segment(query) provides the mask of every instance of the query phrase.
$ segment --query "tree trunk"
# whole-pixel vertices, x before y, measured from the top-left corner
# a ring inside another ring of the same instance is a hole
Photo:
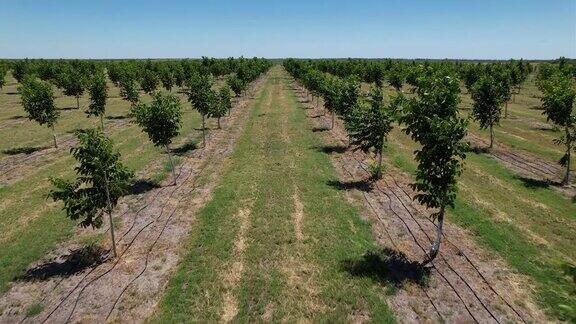
[[[58,144],[57,139],[55,132],[55,128],[53,124],[52,127],[52,132],[54,144],[55,149],[56,148],[58,148]]]
[[[378,163],[376,177],[377,179],[381,179],[382,177],[382,165],[383,155],[382,148],[380,148],[378,154]]]
[[[493,125],[490,125],[490,142],[489,147],[490,149],[493,148],[494,136],[494,134]]]
[[[202,114],[202,127],[203,143],[203,147],[206,147],[206,142],[205,125],[205,116],[206,115]]]
[[[105,131],[104,122],[103,118],[103,114],[100,115],[101,128],[104,133]]]
[[[77,109],[80,109],[79,100],[79,96],[76,96],[77,105]]]
[[[507,118],[508,116],[508,101],[505,102],[504,118]]]
[[[336,112],[332,111],[331,125],[331,129],[335,128],[334,127],[335,121],[335,113]]]
[[[108,215],[109,217],[109,222],[111,237],[113,252],[114,257],[117,257],[117,252],[115,240],[114,227],[112,215],[112,207],[110,197],[109,188],[109,184],[107,174],[105,171],[104,176],[105,184],[104,184],[106,194],[107,202]]]
[[[317,96],[316,99],[316,110],[319,106],[319,96]]]
[[[175,173],[175,169],[171,154],[170,150],[168,145],[165,146],[169,159],[170,167],[172,172],[173,180],[173,185],[176,185],[177,183],[176,175]]]
[[[218,117],[217,119],[217,123],[218,129],[221,129],[221,124],[220,120],[221,122],[221,117]]]
[[[423,266],[433,261],[436,257],[438,255],[441,243],[441,239],[443,235],[443,222],[445,210],[443,206],[439,212],[437,218],[437,231],[435,240],[428,254],[427,259],[423,262]]]
[[[563,185],[568,185],[570,181],[570,168],[571,160],[570,162],[571,156],[571,148],[572,150],[571,144],[572,140],[568,125],[565,127],[566,137],[566,143],[567,149],[566,154],[567,158],[566,165],[566,171],[565,176],[563,180]]]

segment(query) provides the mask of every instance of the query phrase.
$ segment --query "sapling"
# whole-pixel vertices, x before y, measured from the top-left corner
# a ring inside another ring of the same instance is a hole
[[[50,179],[54,187],[48,195],[56,201],[62,201],[67,215],[71,220],[78,221],[80,226],[87,227],[100,228],[103,223],[103,214],[108,213],[112,245],[114,257],[117,253],[112,216],[112,212],[119,199],[126,191],[129,182],[133,177],[133,173],[126,168],[120,161],[120,155],[113,147],[113,143],[99,129],[88,129],[75,132],[79,142],[71,151],[78,164],[75,168],[78,177],[73,181],[54,178]]]
[[[428,208],[433,208],[438,210],[432,215],[437,222],[436,236],[424,264],[431,262],[438,254],[443,233],[443,224],[446,208],[450,207],[454,208],[457,190],[457,177],[461,174],[463,161],[467,145],[462,141],[466,135],[467,121],[458,116],[459,90],[458,80],[446,72],[428,70],[419,78],[417,91],[418,97],[404,101],[400,120],[406,127],[404,131],[422,146],[415,153],[415,159],[418,164],[416,172],[415,181],[411,186],[417,193],[415,198]]]
[[[106,106],[107,90],[106,80],[104,74],[98,74],[92,79],[89,87],[90,99],[90,103],[86,112],[87,116],[95,116],[100,117],[101,127],[104,132],[104,118]]]
[[[350,143],[355,149],[359,149],[365,152],[374,151],[377,156],[378,162],[377,169],[375,177],[379,180],[382,176],[382,156],[387,134],[391,131],[392,127],[393,115],[391,109],[385,106],[383,100],[383,95],[380,87],[376,87],[371,90],[370,97],[368,102],[360,101],[355,105],[345,125],[350,138]]]
[[[55,132],[55,125],[59,115],[54,104],[54,96],[52,87],[49,83],[29,77],[24,80],[18,88],[21,96],[22,106],[27,113],[30,120],[34,120],[41,125],[47,125],[52,131],[54,145],[57,149],[58,144]]]
[[[501,93],[501,89],[497,81],[493,78],[491,76],[485,75],[478,80],[472,88],[472,98],[474,102],[472,111],[472,115],[475,120],[479,122],[481,129],[489,128],[490,138],[489,148],[493,148],[494,136],[494,126],[498,124],[501,116],[501,104],[503,101],[503,97]]]
[[[168,155],[173,178],[173,183],[175,186],[177,181],[174,164],[172,160],[171,152],[169,146],[174,138],[179,134],[180,130],[182,116],[180,102],[176,96],[169,94],[156,93],[153,97],[153,101],[149,104],[141,103],[132,107],[131,113],[135,118],[136,122],[144,131],[156,147],[164,147]]]
[[[564,136],[554,142],[558,144],[564,144],[566,148],[565,153],[558,163],[566,168],[565,175],[562,184],[567,185],[570,181],[570,173],[571,151],[574,150],[573,142],[576,138],[576,115],[573,108],[576,95],[572,82],[568,77],[558,74],[546,81],[542,88],[543,92],[542,103],[544,109],[543,113],[549,121],[560,127],[564,128]]]
[[[206,125],[205,127],[206,118],[210,117],[214,109],[213,108],[216,101],[216,95],[212,88],[213,81],[211,76],[206,74],[194,74],[188,82],[189,91],[188,96],[193,108],[197,110],[201,114],[202,120],[202,124],[203,146],[206,147]]]

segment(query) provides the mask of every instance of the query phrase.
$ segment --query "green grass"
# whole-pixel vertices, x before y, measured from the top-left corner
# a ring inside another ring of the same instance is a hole
[[[66,148],[59,151],[51,153],[14,183],[0,189],[0,256],[0,293],[8,289],[10,281],[22,274],[29,265],[49,252],[58,243],[72,238],[74,223],[67,219],[59,204],[52,203],[46,196],[50,189],[49,177],[73,178],[75,162]],[[135,124],[129,123],[124,127],[108,132],[115,145],[122,155],[122,160],[128,167],[136,172],[142,172],[144,177],[150,177],[153,182],[160,183],[167,175],[169,171],[166,154],[153,146],[142,131]],[[14,143],[21,145],[49,145],[51,140],[49,132],[27,121],[21,126],[0,128],[0,136],[10,137],[9,132],[13,132],[15,137],[9,141],[2,141],[1,148],[14,147]],[[183,126],[180,135],[176,138],[174,148],[194,142],[199,133],[194,128],[201,124],[199,114],[191,110],[190,105],[184,102]],[[64,112],[60,123],[61,131],[70,131],[78,127],[90,127],[98,124],[94,118],[88,120],[83,111],[73,111]],[[0,123],[10,121],[12,117],[25,114],[17,99],[18,95],[8,95],[9,88],[0,92],[0,102],[7,104],[0,114]],[[125,115],[128,111],[128,103],[117,98],[109,100],[108,109],[110,115]],[[111,95],[116,93],[118,89],[112,88]],[[66,107],[66,101],[58,105]],[[213,120],[208,126],[213,127]]]
[[[36,303],[34,304],[33,304],[26,309],[26,318],[29,318],[34,317],[41,313],[44,308],[44,307],[42,304]]]
[[[191,232],[186,254],[172,279],[160,304],[155,322],[218,321],[222,315],[225,296],[230,296],[237,301],[236,321],[249,322],[266,320],[291,322],[306,319],[321,321],[340,321],[364,314],[375,322],[391,322],[393,318],[385,302],[388,290],[383,284],[368,277],[352,276],[343,265],[348,261],[359,261],[365,253],[376,249],[371,233],[370,225],[360,219],[357,210],[345,202],[342,192],[330,185],[336,178],[328,157],[317,149],[321,142],[312,132],[303,110],[283,83],[285,72],[275,68],[250,113],[248,121],[226,170],[216,188],[212,199],[200,212],[196,223]],[[296,208],[294,197],[296,190],[303,207],[302,229],[303,239],[297,240],[293,216]],[[243,237],[246,247],[241,254],[235,253],[243,222],[239,215],[240,211],[249,212]],[[235,281],[230,279],[230,272],[239,261],[244,265],[240,277]]]
[[[574,288],[558,266],[562,262],[576,259],[575,241],[576,235],[576,206],[560,194],[549,188],[530,186],[487,155],[468,154],[465,171],[460,180],[460,191],[454,208],[448,211],[448,220],[471,231],[482,245],[495,252],[517,271],[529,277],[535,283],[537,300],[550,316],[563,319],[565,314],[558,305],[564,304],[576,307],[576,299],[569,294]],[[412,157],[412,151],[417,147],[406,136],[395,130],[386,151],[389,163],[407,173],[413,173],[417,165]]]

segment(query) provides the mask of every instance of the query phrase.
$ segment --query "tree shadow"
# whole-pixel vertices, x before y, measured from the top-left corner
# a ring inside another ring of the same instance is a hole
[[[555,133],[559,131],[558,129],[553,127],[540,126],[536,126],[531,128],[534,130],[542,131],[546,132],[550,132]]]
[[[150,191],[154,189],[159,188],[162,186],[155,181],[151,181],[147,179],[138,179],[131,184],[128,190],[129,194],[132,195],[136,195]]]
[[[57,108],[57,110],[64,111],[79,110],[78,108],[74,106],[75,107],[69,107]]]
[[[314,127],[313,129],[312,127],[312,132],[323,132],[331,130],[329,129],[331,128],[323,127]]]
[[[421,286],[426,286],[430,275],[430,268],[424,266],[419,262],[415,261],[411,261],[401,252],[389,248],[385,248],[380,251],[370,251],[364,254],[361,259],[345,260],[341,263],[343,270],[356,277],[362,277],[369,278],[377,282],[400,288],[407,282],[415,283]]]
[[[24,154],[28,155],[37,151],[48,149],[50,147],[44,146],[36,146],[38,147],[30,146],[26,146],[22,147],[14,148],[3,150],[2,153],[9,155],[13,155]]]
[[[527,109],[536,110],[543,110],[543,107],[539,105],[534,105],[532,106],[531,106]]]
[[[363,180],[345,181],[345,182],[338,180],[331,180],[327,181],[328,185],[339,190],[351,190],[355,189],[366,192],[369,192],[373,190],[372,183],[369,179],[365,179],[367,180]]]
[[[490,150],[488,147],[482,146],[475,146],[469,145],[466,151],[469,152],[476,154],[486,154],[490,152]]]
[[[174,154],[181,156],[186,154],[189,152],[194,150],[198,148],[198,144],[197,143],[193,141],[188,141],[190,142],[185,143],[182,145],[171,150]]]
[[[546,179],[537,179],[520,176],[516,175],[515,178],[521,181],[526,188],[548,188],[552,185],[559,185],[559,183]]]
[[[15,115],[17,116],[13,116],[9,118],[7,119],[9,120],[14,120],[25,119],[26,117],[27,116],[19,115]]]
[[[17,92],[5,92],[6,95],[16,95],[20,93]]]
[[[314,119],[317,118],[323,117],[327,115],[324,114],[318,114],[320,115],[309,116],[309,117]]]
[[[339,153],[344,153],[347,149],[347,147],[346,146],[338,145],[326,145],[322,146],[316,146],[313,148],[320,152],[328,154]]]
[[[109,120],[119,120],[128,119],[129,117],[130,116],[122,115],[118,115],[116,116],[106,116],[105,118]]]
[[[46,263],[30,268],[22,275],[15,279],[25,281],[44,280],[59,276],[69,276],[82,271],[87,268],[95,266],[106,261],[109,252],[101,247],[93,245],[89,245],[75,250],[70,250],[69,254],[54,259]]]

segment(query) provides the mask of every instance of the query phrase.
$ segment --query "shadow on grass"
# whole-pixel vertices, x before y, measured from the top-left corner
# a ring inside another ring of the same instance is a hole
[[[69,107],[57,108],[57,110],[64,111],[79,110],[76,106],[72,107]]]
[[[320,114],[318,115],[310,116],[310,118],[314,118],[312,119],[323,117],[327,115],[324,114]]]
[[[548,188],[552,185],[560,185],[560,183],[553,181],[545,179],[535,179],[516,175],[515,178],[521,181],[523,185],[527,188]]]
[[[344,153],[347,149],[347,147],[346,146],[338,145],[325,145],[323,146],[315,146],[314,149],[320,152],[328,154],[339,153]]]
[[[349,260],[342,261],[342,268],[352,276],[369,278],[377,282],[387,285],[391,285],[397,288],[401,287],[407,282],[415,283],[421,286],[426,286],[430,273],[430,268],[422,266],[420,262],[408,260],[404,254],[398,251],[388,248],[384,248],[383,250],[375,252],[371,251],[364,254],[361,259]]]
[[[25,119],[26,117],[27,116],[19,115],[15,115],[17,116],[13,116],[9,118],[7,119],[9,120],[14,120]]]
[[[351,181],[342,182],[344,181],[335,180],[331,180],[327,181],[328,185],[339,190],[348,190],[355,189],[366,192],[369,192],[373,190],[372,185],[372,183],[369,178],[365,180]]]
[[[471,153],[478,154],[486,154],[490,153],[490,148],[485,146],[475,146],[469,145],[469,146],[466,151]]]
[[[128,190],[128,194],[131,195],[136,195],[150,191],[154,189],[159,188],[162,186],[155,181],[151,181],[147,179],[139,179],[134,182],[133,182]]]
[[[50,147],[44,146],[40,146],[36,147],[30,146],[27,146],[23,147],[15,148],[3,150],[2,153],[9,155],[28,154],[34,153],[34,152],[47,149]]]
[[[82,271],[87,268],[95,266],[102,263],[107,259],[108,251],[98,246],[90,245],[74,250],[72,250],[66,255],[48,262],[29,269],[22,275],[16,278],[19,280],[26,281],[45,280],[58,276],[69,276]]]
[[[16,95],[20,93],[17,92],[5,92],[6,95]]]
[[[312,132],[321,132],[330,131],[330,128],[324,127],[314,127],[313,129],[312,127]]]
[[[197,143],[193,141],[190,141],[178,147],[172,149],[171,151],[175,154],[181,156],[186,154],[198,148],[198,144]]]
[[[106,116],[105,118],[109,120],[120,120],[127,119],[130,117],[126,115],[119,115],[117,116]]]

